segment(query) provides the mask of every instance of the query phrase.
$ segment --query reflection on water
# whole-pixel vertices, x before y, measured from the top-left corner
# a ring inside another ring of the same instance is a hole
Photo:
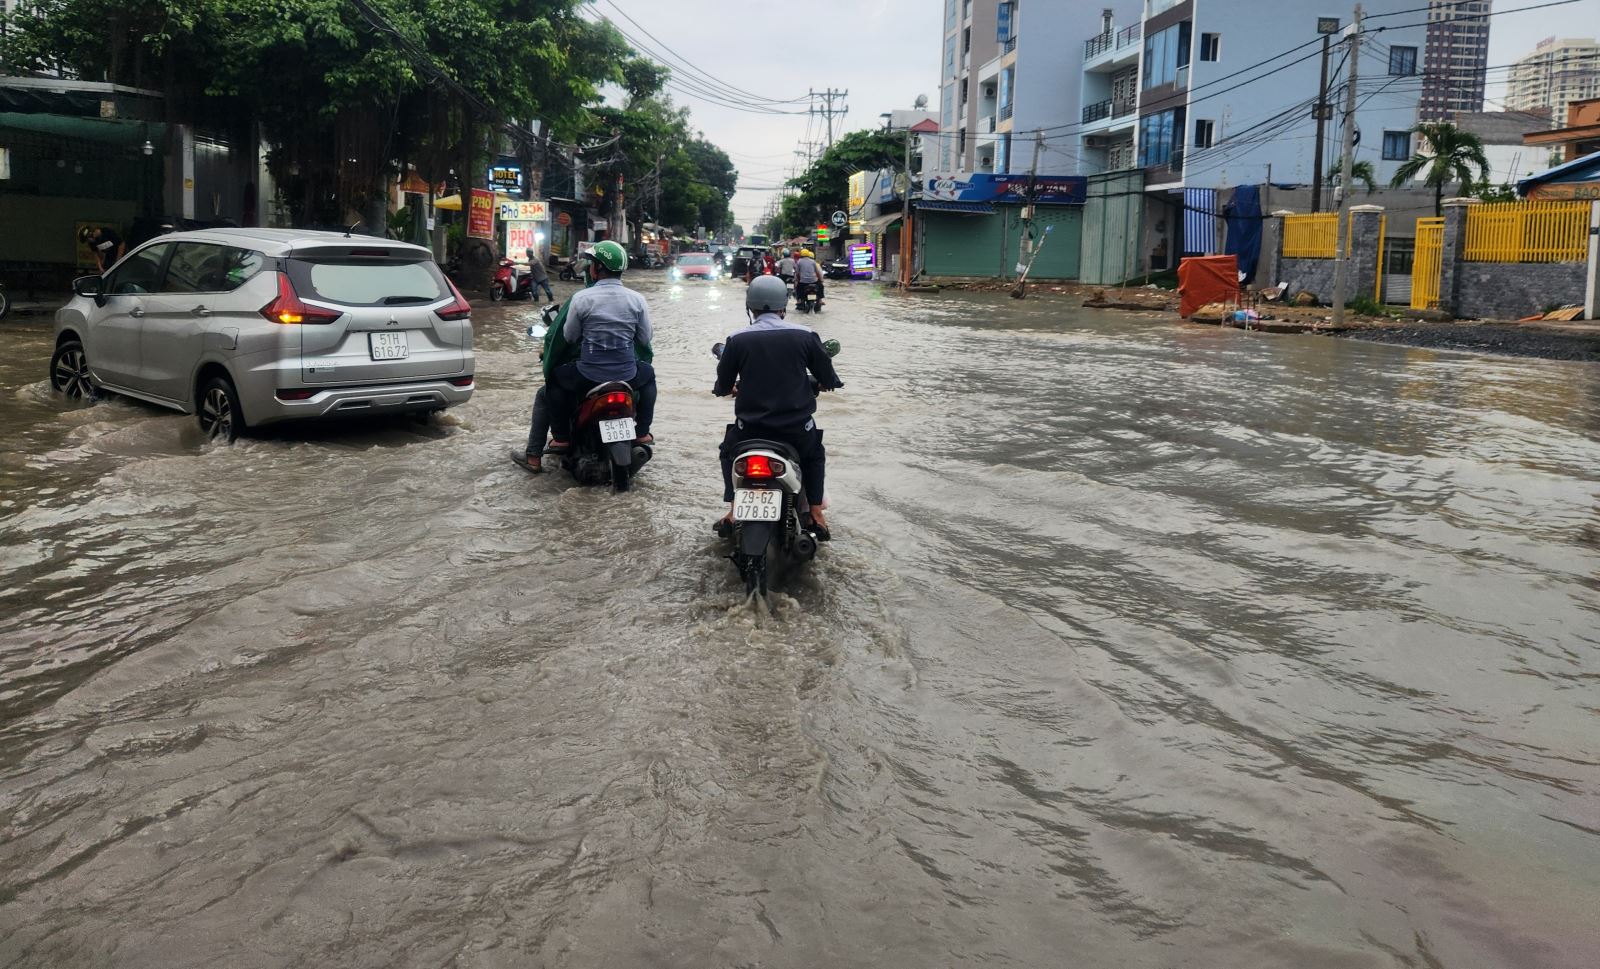
[[[502,454],[523,435],[535,370],[528,303],[478,311],[479,393],[443,420],[281,430],[226,449],[202,446],[189,419],[125,401],[64,405],[43,382],[49,326],[8,322],[0,397],[0,966],[1054,965],[1588,967],[1600,950],[1600,758],[1595,576],[1600,573],[1600,372],[1590,365],[1472,357],[1314,337],[1272,338],[988,295],[901,298],[839,283],[816,327],[843,342],[844,391],[823,400],[837,541],[762,614],[748,608],[709,528],[720,488],[714,456],[727,405],[711,397],[710,344],[743,322],[741,288],[642,277],[657,321],[661,445],[635,492],[618,496],[520,472]]]

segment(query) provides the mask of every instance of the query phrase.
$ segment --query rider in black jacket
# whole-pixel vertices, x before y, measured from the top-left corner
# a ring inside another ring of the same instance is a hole
[[[802,483],[810,506],[806,523],[824,540],[829,534],[823,510],[826,453],[822,441],[823,433],[814,420],[817,390],[829,391],[843,387],[818,334],[806,327],[785,321],[788,288],[775,276],[761,276],[752,281],[747,292],[747,309],[753,317],[750,325],[728,337],[718,365],[714,395],[735,394],[735,423],[729,426],[720,450],[726,501],[733,502],[732,471],[733,452],[742,440],[757,438],[787,443],[800,455]]]

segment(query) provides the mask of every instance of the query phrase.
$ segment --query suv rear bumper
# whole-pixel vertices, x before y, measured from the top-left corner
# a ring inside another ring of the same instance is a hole
[[[254,426],[289,420],[353,417],[442,409],[464,403],[471,398],[474,386],[459,387],[442,378],[433,380],[412,381],[375,385],[284,388],[299,391],[314,391],[309,398],[302,400],[282,400],[277,397],[277,388],[265,389],[253,398],[249,422]]]

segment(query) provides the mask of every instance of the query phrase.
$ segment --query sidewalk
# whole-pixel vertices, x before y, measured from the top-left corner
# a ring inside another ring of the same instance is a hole
[[[15,319],[44,318],[53,318],[55,311],[67,303],[65,299],[57,300],[27,300],[11,297],[9,308],[4,319],[8,321]]]

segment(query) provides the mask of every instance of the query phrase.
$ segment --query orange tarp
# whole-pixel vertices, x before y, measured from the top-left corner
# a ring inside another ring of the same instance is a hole
[[[1232,255],[1221,256],[1191,257],[1182,259],[1178,271],[1181,316],[1186,319],[1195,311],[1209,303],[1235,303],[1239,293],[1237,258]]]

